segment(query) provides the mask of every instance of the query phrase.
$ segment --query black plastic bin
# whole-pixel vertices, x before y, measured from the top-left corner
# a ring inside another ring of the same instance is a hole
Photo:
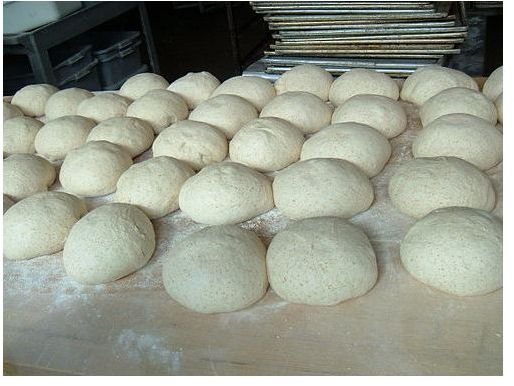
[[[91,91],[98,91],[102,89],[99,78],[98,69],[98,60],[94,59],[91,63],[77,72],[71,75],[67,78],[62,81],[58,86],[61,89],[69,88],[74,87],[82,88]]]

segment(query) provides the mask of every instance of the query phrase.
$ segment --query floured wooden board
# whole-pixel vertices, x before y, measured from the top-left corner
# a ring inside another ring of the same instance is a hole
[[[379,278],[375,287],[365,296],[331,307],[318,307],[290,304],[280,299],[270,290],[261,301],[247,309],[234,313],[207,315],[193,313],[180,306],[165,293],[161,279],[163,253],[178,241],[203,227],[179,211],[153,222],[156,230],[157,248],[152,260],[141,270],[112,284],[95,286],[80,285],[65,276],[61,253],[20,262],[4,260],[4,371],[11,374],[63,374],[259,375],[305,375],[309,374],[360,375],[498,375],[502,374],[502,289],[485,296],[462,298],[445,294],[417,282],[402,267],[399,258],[399,243],[414,221],[394,208],[387,194],[388,181],[400,162],[412,158],[411,143],[421,126],[416,110],[411,104],[403,103],[409,115],[409,130],[392,140],[393,154],[385,170],[372,180],[375,188],[375,201],[369,210],[352,218],[351,222],[363,228],[371,239],[379,264]],[[256,232],[268,244],[274,234],[285,227],[288,221],[275,209],[240,226]],[[502,217],[502,164],[488,171],[498,193],[498,203],[494,213]],[[111,196],[87,200],[90,209],[112,200]]]

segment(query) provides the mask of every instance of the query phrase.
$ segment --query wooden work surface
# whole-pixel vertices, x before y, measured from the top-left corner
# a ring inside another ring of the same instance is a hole
[[[4,372],[12,374],[58,374],[267,375],[301,375],[314,374],[355,375],[458,375],[502,375],[502,290],[483,296],[462,298],[445,294],[419,283],[404,270],[399,259],[399,243],[414,221],[393,208],[387,193],[387,183],[400,161],[412,158],[410,150],[412,140],[420,129],[417,111],[411,104],[403,103],[409,115],[409,130],[392,140],[393,154],[385,170],[372,180],[375,188],[375,201],[369,210],[350,219],[366,231],[375,249],[379,267],[379,278],[375,287],[365,296],[330,307],[318,307],[290,304],[280,299],[270,290],[260,302],[240,312],[210,315],[196,314],[178,305],[165,293],[161,280],[163,252],[177,241],[202,228],[179,211],[153,222],[156,230],[157,249],[149,263],[141,270],[112,284],[95,286],[80,285],[65,276],[61,253],[25,261],[4,261]],[[255,231],[268,244],[273,235],[289,222],[275,209],[241,225]],[[502,216],[501,178],[502,164],[488,171],[499,194],[495,214]],[[110,200],[108,196],[88,201],[90,209]]]

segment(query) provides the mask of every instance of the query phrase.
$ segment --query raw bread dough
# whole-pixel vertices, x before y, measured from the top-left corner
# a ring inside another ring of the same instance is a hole
[[[412,148],[412,152],[415,158],[426,157],[448,156],[460,158],[471,163],[480,169],[486,170],[498,164],[502,159],[502,135],[492,123],[472,115],[466,114],[449,114],[440,117],[433,121],[420,132],[417,138],[413,141]]]
[[[211,96],[212,97],[219,95],[236,95],[241,97],[249,102],[259,111],[272,99],[275,97],[276,93],[274,86],[271,82],[263,78],[251,76],[237,76],[228,79],[215,89]]]
[[[124,82],[119,91],[120,95],[132,100],[135,100],[141,97],[151,90],[161,89],[165,89],[169,86],[169,82],[163,77],[157,74],[153,73],[141,73],[131,77]]]
[[[303,133],[297,128],[288,122],[278,118],[261,118],[251,121],[239,130],[229,144],[229,152],[231,160],[245,165],[262,172],[269,172],[279,170],[298,160],[304,140]]]
[[[64,243],[72,227],[87,211],[85,202],[75,196],[62,192],[42,192],[29,197],[15,204],[4,216],[3,247],[3,253],[6,258],[16,260],[24,260],[39,256],[52,254],[63,249]]]
[[[503,124],[503,93],[501,93],[496,99],[494,103],[497,110],[498,120],[499,122]]]
[[[345,122],[331,125],[310,137],[304,144],[301,153],[301,160],[316,158],[334,158],[343,159],[352,163],[357,166],[370,177],[377,175],[382,170],[389,159],[391,154],[391,146],[386,137],[385,137],[372,127],[354,122]]]
[[[81,102],[94,96],[92,92],[79,88],[71,88],[67,89],[61,90],[50,96],[45,107],[45,115],[48,120],[52,120],[61,117],[71,115],[77,115],[78,106],[79,106]]]
[[[493,101],[503,92],[503,66],[499,66],[496,70],[493,71],[484,84],[482,92],[488,98]]]
[[[65,244],[63,254],[63,260],[66,273],[76,281],[86,284],[100,284],[114,281],[132,273],[143,267],[151,257],[155,249],[155,233],[151,222],[142,211],[133,205],[117,203],[112,203],[100,206],[89,213],[76,223],[72,229]]]
[[[305,64],[303,65],[295,66],[281,75],[274,85],[277,93],[277,95],[292,91],[299,91],[308,92],[315,95],[324,101],[328,101],[330,88],[334,80],[332,75],[324,69],[318,66],[310,64]]]
[[[487,175],[471,164],[458,158],[450,157],[435,157],[433,158],[418,158],[401,163],[390,180],[388,190],[392,203],[402,212],[412,217],[419,218],[424,216],[435,209],[452,206],[470,207],[490,211],[495,207],[495,193],[491,182]]]
[[[80,103],[77,109],[77,114],[93,120],[99,122],[115,117],[122,117],[126,115],[127,109],[131,102],[130,100],[120,95],[112,93],[101,93],[85,100]]]
[[[342,219],[334,217],[320,217],[304,219],[289,225],[275,236],[269,246],[266,259],[268,275],[271,287],[280,297],[290,302],[312,305],[334,305],[346,300],[363,295],[371,289],[377,281],[378,273],[375,253],[365,233],[357,227]]]
[[[401,244],[400,253],[403,266],[418,280],[442,291],[461,296],[483,295],[496,290],[502,287],[502,260],[503,256],[502,241],[502,225],[499,219],[484,211],[468,208],[454,207],[435,210],[417,222],[410,228]]]
[[[180,190],[184,182],[195,173],[189,166],[182,162],[173,158],[165,156],[160,156],[143,161],[133,165],[122,174],[118,181],[115,196],[115,201],[136,205],[140,209],[151,219],[159,218],[178,209],[178,198]]]
[[[43,116],[45,113],[45,106],[50,96],[58,91],[58,88],[48,84],[35,84],[26,86],[16,92],[11,101],[11,104],[18,107],[26,116],[35,117]]]
[[[69,151],[61,167],[59,179],[64,189],[74,194],[88,197],[105,195],[115,191],[117,182],[122,173],[132,165],[132,160],[129,154],[119,146],[106,141],[91,141],[76,149]]]
[[[107,141],[121,146],[133,158],[142,153],[150,147],[154,139],[154,132],[152,126],[148,123],[138,118],[126,117],[116,117],[101,122],[91,130],[87,138],[87,142],[94,141]]]
[[[318,131],[322,128],[328,126],[330,122],[332,114],[332,108],[315,95],[305,92],[287,92],[276,97],[264,107],[260,115],[261,118],[272,117],[284,119],[300,129],[305,134],[310,134]]]
[[[4,121],[3,128],[3,150],[4,156],[20,153],[26,153],[31,154],[35,152],[35,148],[34,144],[35,138],[38,132],[43,125],[43,123],[35,118],[20,116]]]
[[[182,187],[179,197],[179,208],[188,215],[196,222],[211,225],[236,224],[248,220],[273,208],[273,195],[270,180],[262,174],[241,164],[230,162],[223,162],[207,166],[196,175],[188,179]]]
[[[273,181],[273,194],[276,207],[287,217],[293,219],[301,219],[311,217],[333,216],[350,217],[369,208],[374,198],[373,186],[363,171],[351,163],[342,159],[322,158],[316,158],[298,162],[279,172]]]
[[[258,237],[252,232],[233,225],[207,227],[181,241],[166,253],[166,260],[163,267],[163,283],[168,294],[176,301],[185,307],[200,313],[215,313],[236,311],[247,307],[256,302],[264,296],[268,286],[265,261],[266,249]]]
[[[3,198],[3,213],[5,213],[10,207],[14,205],[15,202],[7,196],[4,193]]]
[[[167,89],[178,94],[186,101],[190,110],[194,109],[202,102],[208,99],[214,91],[220,84],[220,82],[215,76],[208,72],[203,71],[198,73],[191,72],[171,83]]]
[[[3,101],[3,120],[4,122],[10,119],[15,117],[19,117],[23,116],[23,113],[18,107],[11,104],[5,101]]]

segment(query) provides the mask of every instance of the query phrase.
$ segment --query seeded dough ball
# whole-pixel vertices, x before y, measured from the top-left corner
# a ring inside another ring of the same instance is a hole
[[[7,196],[4,193],[3,198],[3,213],[5,213],[9,208],[15,204],[15,202]]]
[[[412,145],[412,151],[415,158],[426,157],[447,156],[460,158],[471,163],[480,169],[486,170],[498,164],[502,159],[502,135],[496,127],[487,121],[469,114],[450,114],[439,117],[422,130]]]
[[[151,90],[161,89],[165,89],[169,86],[169,82],[163,77],[157,74],[153,73],[141,73],[131,77],[124,82],[120,89],[119,94],[131,100],[135,100],[141,97]]]
[[[301,130],[305,134],[309,134],[317,132],[322,128],[328,126],[330,122],[332,114],[332,108],[315,95],[305,92],[287,92],[276,97],[264,107],[260,115],[261,118],[270,117],[280,118],[289,122]]]
[[[502,287],[502,260],[503,256],[502,243],[502,225],[499,219],[484,211],[475,209],[458,207],[451,207],[435,210],[417,222],[410,228],[401,244],[400,253],[402,263],[409,273],[421,282],[448,293],[461,296],[485,295]]]
[[[77,109],[77,114],[93,120],[99,122],[115,117],[122,117],[126,115],[127,109],[131,102],[129,99],[114,93],[101,93],[85,100],[80,103]]]
[[[48,84],[37,84],[26,86],[16,92],[11,101],[11,104],[18,107],[26,116],[34,117],[43,116],[45,113],[45,106],[50,96],[58,91],[58,88]]]
[[[78,88],[71,88],[67,89],[61,90],[50,96],[45,107],[45,115],[47,119],[52,120],[61,117],[71,115],[77,115],[78,107],[82,101],[93,97],[94,94],[84,89]]]
[[[435,157],[433,158],[418,158],[401,163],[390,180],[388,190],[392,203],[402,212],[412,217],[421,218],[435,209],[452,206],[459,206],[468,207],[490,211],[495,207],[495,193],[491,182],[487,175],[471,164],[463,160],[452,157]]]
[[[136,205],[151,219],[159,218],[178,209],[178,198],[180,190],[184,182],[194,174],[193,170],[183,162],[167,156],[159,156],[133,165],[122,174],[118,181],[115,196],[115,201]]]
[[[152,148],[154,157],[161,156],[170,156],[185,162],[195,170],[199,170],[210,164],[223,161],[226,157],[228,149],[227,139],[221,131],[206,123],[186,120],[177,123],[162,131],[155,140]]]
[[[274,84],[277,94],[280,95],[286,92],[299,91],[307,92],[315,95],[324,101],[328,101],[330,88],[334,80],[330,72],[318,66],[310,64],[306,64],[302,65],[296,66],[285,72],[281,76]]]
[[[117,182],[122,173],[132,165],[132,160],[129,154],[118,145],[105,141],[91,141],[76,149],[70,151],[67,155],[61,167],[59,179],[64,189],[74,194],[88,197],[105,195],[115,191]]]
[[[384,96],[363,94],[351,97],[338,107],[335,110],[332,116],[332,123],[340,123],[353,122],[367,125],[372,127],[378,131],[388,139],[395,137],[402,133],[407,128],[407,115],[400,103]]]
[[[78,282],[86,284],[100,284],[114,281],[130,274],[142,268],[150,259],[155,249],[155,233],[151,222],[139,208],[128,204],[112,203],[98,207],[79,220],[72,229],[65,244],[63,254],[64,267],[68,275]]]
[[[189,112],[186,102],[177,94],[167,90],[152,90],[133,102],[129,107],[127,111],[127,116],[139,118],[146,121],[151,124],[156,134],[160,133],[163,129],[181,120],[187,119]]]
[[[194,109],[202,102],[208,99],[214,91],[220,84],[220,82],[215,76],[208,72],[203,71],[195,73],[191,72],[171,83],[167,89],[178,94],[186,101],[190,110]]]
[[[259,171],[268,172],[279,170],[298,160],[304,140],[303,133],[289,122],[276,118],[262,118],[251,121],[238,131],[230,143],[229,150],[231,160],[243,164]]]
[[[219,95],[236,95],[241,97],[251,103],[259,112],[272,99],[275,97],[276,93],[274,86],[270,81],[259,77],[249,76],[237,76],[228,79],[215,89],[211,96],[212,97]]]
[[[357,167],[351,163],[341,159],[317,158],[297,162],[278,173],[273,182],[273,194],[276,207],[287,217],[293,219],[301,219],[311,217],[333,216],[350,217],[369,208],[374,198],[373,186],[366,175]]]
[[[47,191],[48,187],[54,182],[56,175],[55,168],[46,160],[36,155],[30,154],[14,154],[3,160],[3,193],[15,201],[28,197],[37,193]]]
[[[4,121],[3,130],[3,150],[4,156],[19,153],[26,153],[31,154],[35,152],[35,148],[34,144],[35,138],[38,132],[43,125],[43,123],[35,118],[20,116]]]
[[[343,159],[352,163],[357,166],[370,177],[377,175],[382,170],[389,159],[391,154],[391,146],[388,140],[376,130],[369,126],[352,122],[344,123],[334,124],[322,130],[311,137],[304,143],[301,154],[301,160],[316,158],[334,158]]]
[[[179,197],[179,208],[188,215],[196,222],[211,225],[236,224],[247,220],[272,209],[274,205],[271,184],[270,180],[262,174],[241,164],[230,162],[223,162],[207,166],[196,175],[188,179],[182,187]]]
[[[446,89],[457,87],[461,87],[474,90],[478,90],[478,86],[474,80],[466,74],[460,71],[436,65],[431,65],[419,68],[406,79],[402,87],[400,95],[402,100],[408,101],[420,106],[424,104],[428,99]]]
[[[231,139],[241,127],[250,121],[258,117],[258,113],[256,109],[251,103],[240,97],[235,95],[218,95],[199,104],[197,108],[191,112],[189,119],[209,124],[222,131],[228,139]]]
[[[503,93],[501,93],[496,99],[494,103],[497,110],[498,120],[499,122],[503,124]]]
[[[493,71],[484,84],[482,92],[488,98],[493,101],[503,92],[503,66],[499,66],[496,70]]]
[[[290,302],[312,305],[334,305],[346,300],[363,295],[371,289],[377,281],[378,273],[375,253],[365,233],[357,227],[340,218],[332,217],[320,217],[304,219],[289,225],[275,236],[269,246],[266,259],[268,275],[271,287],[280,297]]]
[[[65,240],[74,224],[87,213],[85,202],[75,196],[62,192],[42,192],[22,200],[13,206],[4,216],[3,253],[6,258],[14,260],[21,260],[30,259],[34,257],[52,254],[63,249]]]
[[[5,101],[3,101],[3,120],[4,122],[12,118],[19,117],[23,116],[23,113],[18,107],[11,104]]]
[[[129,117],[116,117],[101,122],[91,130],[87,138],[87,142],[94,141],[107,141],[118,145],[128,152],[132,158],[142,153],[151,146],[154,138],[154,132],[151,125],[140,119]]]

